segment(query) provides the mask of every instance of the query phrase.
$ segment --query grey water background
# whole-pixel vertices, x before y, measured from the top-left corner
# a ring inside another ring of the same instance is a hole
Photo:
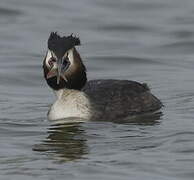
[[[194,0],[186,0],[91,0],[70,1],[58,0],[54,1],[50,0],[0,0],[0,7],[0,180],[18,179],[23,180],[39,179],[43,180],[62,179],[96,180],[100,179],[123,180],[163,180],[194,179]],[[155,120],[149,119],[136,123],[90,122],[78,124],[69,124],[57,126],[51,124],[47,119],[46,114],[55,97],[44,81],[42,70],[42,62],[47,49],[47,39],[51,31],[57,31],[62,34],[76,33],[80,37],[82,44],[78,49],[87,68],[89,79],[104,78],[129,79],[148,83],[155,95],[160,98],[165,106],[162,110],[163,115]]]

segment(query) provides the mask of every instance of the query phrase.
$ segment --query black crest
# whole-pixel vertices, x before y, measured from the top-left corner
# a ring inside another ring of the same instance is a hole
[[[51,32],[50,36],[48,40],[48,48],[54,52],[55,52],[55,54],[59,57],[63,56],[67,51],[75,46],[81,45],[80,44],[80,39],[72,34],[69,36],[65,36],[61,37],[61,36],[56,33],[58,32]]]
[[[63,37],[59,36],[56,32],[52,32],[48,40],[48,48],[52,51],[54,52],[57,57],[58,58],[62,58],[66,52],[70,49],[72,49],[73,57],[73,64],[70,64],[72,65],[68,67],[68,73],[64,72],[63,72],[67,80],[66,82],[63,78],[60,78],[60,81],[58,85],[57,82],[57,77],[55,76],[51,78],[47,78],[47,76],[50,70],[51,69],[47,67],[46,62],[46,56],[43,62],[43,64],[44,76],[47,83],[52,89],[57,90],[66,88],[71,89],[81,90],[87,81],[87,78],[86,69],[79,54],[74,46],[79,45],[80,45],[80,40],[79,38],[72,35]]]

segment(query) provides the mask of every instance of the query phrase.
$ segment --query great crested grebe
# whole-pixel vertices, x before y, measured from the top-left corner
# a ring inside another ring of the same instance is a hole
[[[48,40],[48,50],[43,62],[44,77],[47,83],[54,91],[57,97],[57,99],[51,107],[48,113],[48,120],[58,120],[71,117],[81,118],[87,120],[106,120],[113,121],[116,119],[124,119],[130,116],[158,111],[162,106],[162,102],[153,95],[151,93],[147,85],[133,81],[125,80],[114,80],[110,79],[106,80],[92,80],[88,82],[87,81],[86,69],[82,61],[80,56],[75,47],[81,44],[79,38],[72,35],[60,37],[56,32],[52,32]]]

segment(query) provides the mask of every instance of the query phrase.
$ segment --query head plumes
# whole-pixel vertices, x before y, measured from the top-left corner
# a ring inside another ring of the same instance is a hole
[[[51,32],[50,36],[48,40],[48,49],[49,49],[54,52],[56,52],[56,55],[62,55],[67,52],[67,51],[75,46],[81,45],[80,44],[80,39],[72,34],[69,36],[62,36],[61,38],[61,36],[56,33],[58,32]]]
[[[85,84],[87,80],[86,71],[86,69],[82,61],[80,56],[75,47],[75,46],[80,45],[80,39],[72,34],[68,36],[61,36],[56,33],[58,32],[52,32],[48,40],[48,49],[44,62],[43,61],[44,76],[47,82],[50,87],[56,90],[64,88],[75,89],[80,90]]]

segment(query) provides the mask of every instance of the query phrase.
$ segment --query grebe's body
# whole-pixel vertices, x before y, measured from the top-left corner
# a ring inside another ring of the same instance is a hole
[[[87,120],[107,120],[112,121],[127,118],[132,115],[136,115],[153,112],[159,110],[162,106],[162,102],[153,95],[151,93],[147,85],[133,81],[123,80],[94,80],[87,82],[86,69],[79,54],[75,48],[75,46],[80,44],[78,37],[68,36],[61,37],[56,33],[51,33],[48,42],[48,51],[43,63],[44,75],[48,85],[53,89],[56,94],[57,98],[56,102],[51,107],[48,113],[48,120],[57,120],[71,117],[75,117]]]

